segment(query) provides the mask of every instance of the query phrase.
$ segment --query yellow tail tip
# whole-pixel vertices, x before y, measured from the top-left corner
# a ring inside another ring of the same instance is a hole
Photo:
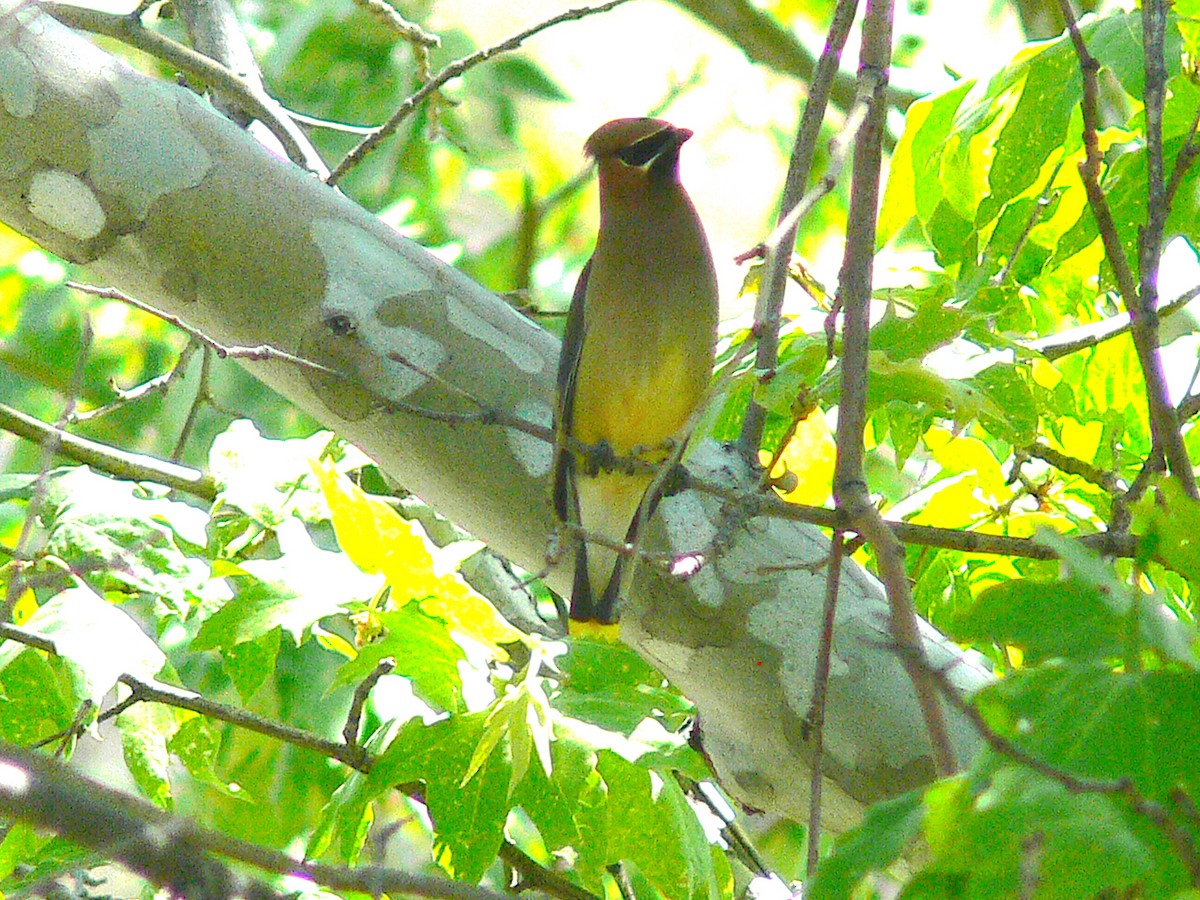
[[[580,638],[615,643],[619,641],[620,633],[620,623],[603,623],[593,620],[582,621],[571,619],[568,626],[571,638]]]

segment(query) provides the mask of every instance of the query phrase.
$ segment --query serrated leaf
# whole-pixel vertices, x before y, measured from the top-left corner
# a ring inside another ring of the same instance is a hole
[[[596,768],[597,759],[593,748],[570,733],[560,731],[551,746],[552,767],[549,775],[540,767],[532,767],[513,796],[513,801],[528,814],[551,852],[573,847],[578,857],[572,871],[590,891],[601,891],[607,867],[614,860],[609,852],[608,829],[607,788]]]
[[[312,467],[329,504],[339,545],[349,558],[365,573],[381,573],[399,600],[419,600],[428,614],[444,619],[453,629],[493,649],[500,659],[507,655],[496,645],[520,640],[522,634],[506,622],[485,599],[472,590],[455,571],[440,572],[419,526],[400,517],[396,511],[378,499],[369,497],[328,465]]]
[[[306,858],[321,858],[335,845],[338,851],[336,855],[342,862],[353,866],[357,863],[373,818],[372,802],[381,795],[392,790],[399,779],[371,778],[359,771],[350,771],[322,809],[307,846]],[[378,728],[364,744],[364,749],[370,753],[382,756],[401,730],[399,724],[392,720]],[[424,728],[418,720],[408,723],[414,729]],[[389,763],[383,762],[384,770]]]
[[[673,777],[649,770],[625,760],[610,751],[599,751],[597,768],[608,788],[608,826],[610,853],[612,857],[631,861],[664,897],[695,898],[717,898],[717,880],[703,830]]]
[[[5,642],[0,648],[0,739],[22,746],[27,746],[62,732],[71,725],[78,705],[86,698],[81,695],[79,680],[73,677],[66,662],[12,642]]]
[[[88,588],[80,586],[63,591],[43,604],[26,622],[24,628],[53,640],[58,654],[80,670],[83,678],[83,692],[97,707],[122,674],[128,673],[144,680],[153,680],[166,662],[166,657],[158,647],[125,612],[109,603]],[[0,668],[3,664],[5,648],[0,645]]]
[[[369,579],[347,562],[344,555],[316,548],[302,522],[293,517],[279,526],[277,533],[282,555],[274,560],[247,560],[229,574],[240,571],[246,575],[233,578],[237,594],[204,622],[192,643],[192,650],[228,649],[249,641],[257,640],[279,626],[298,644],[305,639],[311,626],[323,617],[340,613],[348,602],[369,598],[377,588],[377,582]]]
[[[142,795],[161,808],[170,811],[175,807],[171,785],[168,741],[179,726],[174,710],[160,704],[138,703],[123,711],[117,718],[117,726],[120,732],[123,756],[126,767]]]
[[[1023,883],[1034,876],[1039,899],[1070,900],[1121,892],[1135,885],[1147,889],[1147,896],[1164,896],[1161,883],[1149,889],[1145,881],[1159,881],[1170,867],[1162,867],[1151,842],[1144,841],[1144,830],[1130,825],[1109,794],[1070,792],[1061,784],[1025,768],[1001,764],[967,794],[957,794],[945,811],[934,848],[934,862],[926,869],[925,877],[947,879],[958,888],[954,896],[1004,898],[1019,895]]]
[[[495,859],[503,838],[504,822],[511,807],[507,792],[511,779],[511,769],[504,747],[490,755],[472,779],[463,785],[463,778],[482,735],[486,714],[474,713],[454,716],[427,726],[415,721],[406,725],[384,753],[378,759],[369,777],[370,786],[377,787],[420,780],[426,784],[425,800],[435,831],[434,853],[436,861],[453,876],[464,881],[477,881]]]
[[[399,609],[380,613],[379,618],[385,632],[383,637],[360,648],[356,658],[343,664],[334,680],[334,686],[355,684],[370,674],[384,657],[392,657],[396,663],[394,673],[411,679],[416,693],[424,700],[443,710],[456,711],[462,708],[462,681],[458,664],[467,658],[461,647],[454,641],[442,620],[428,616],[417,603],[408,603]]]

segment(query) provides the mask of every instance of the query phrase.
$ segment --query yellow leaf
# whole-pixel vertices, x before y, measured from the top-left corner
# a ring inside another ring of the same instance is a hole
[[[786,447],[772,475],[777,478],[790,471],[797,479],[796,486],[781,495],[786,502],[818,506],[824,504],[829,499],[836,460],[836,446],[827,422],[821,410],[817,407],[797,427],[795,433]]]
[[[931,495],[923,508],[909,520],[914,524],[925,524],[951,528],[968,526],[992,510],[982,499],[977,477],[973,472],[940,483],[945,486]]]
[[[330,508],[333,525],[340,547],[358,567],[369,574],[381,573],[398,598],[418,600],[424,612],[444,620],[450,629],[490,647],[497,656],[506,656],[497,645],[521,640],[524,634],[504,620],[491,604],[468,585],[456,571],[438,575],[423,529],[417,524],[404,519],[386,503],[368,496],[326,462],[312,467]]]
[[[1005,476],[999,461],[985,443],[975,438],[954,434],[941,427],[931,427],[922,438],[937,462],[946,472],[954,474],[972,472],[976,474],[978,486],[995,503],[1005,502],[1011,495],[1011,491],[1005,483]]]

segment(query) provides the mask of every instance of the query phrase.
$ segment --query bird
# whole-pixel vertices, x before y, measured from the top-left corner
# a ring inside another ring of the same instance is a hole
[[[685,435],[687,423],[708,389],[712,374],[718,315],[717,275],[704,227],[679,177],[679,149],[694,133],[657,118],[621,118],[603,124],[586,141],[585,150],[598,169],[600,219],[594,252],[580,274],[568,312],[557,377],[556,438],[553,497],[557,520],[614,543],[634,541],[641,501],[654,481],[653,467],[629,462],[663,463]],[[597,541],[577,540],[569,616],[569,633],[615,639],[619,631],[619,594],[623,556]],[[648,496],[646,521],[660,498]]]

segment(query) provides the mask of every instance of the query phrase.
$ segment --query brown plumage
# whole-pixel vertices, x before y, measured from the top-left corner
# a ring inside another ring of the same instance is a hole
[[[680,432],[708,387],[712,369],[717,315],[717,280],[703,227],[678,175],[679,148],[693,133],[657,119],[629,118],[607,122],[588,139],[584,149],[599,164],[600,224],[595,251],[578,281],[568,316],[558,375],[558,432],[589,446],[606,447],[618,460],[637,451],[639,459],[660,463],[667,455],[666,442],[687,437]],[[559,518],[614,541],[632,541],[636,512],[654,476],[603,465],[600,454],[581,455],[560,446],[555,463],[555,510]],[[592,622],[607,626],[616,622],[621,567],[619,555],[597,543],[579,543],[570,611],[572,623]]]

